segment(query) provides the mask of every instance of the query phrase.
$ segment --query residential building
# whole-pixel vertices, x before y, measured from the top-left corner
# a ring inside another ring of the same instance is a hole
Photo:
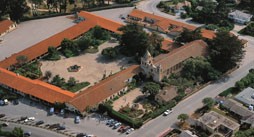
[[[249,87],[245,89],[235,96],[235,99],[240,102],[247,106],[251,106],[250,105],[254,106],[254,89],[250,87]]]
[[[184,130],[184,132],[183,130],[179,136],[180,137],[199,137],[193,133],[189,130]]]
[[[166,103],[171,100],[175,98],[178,94],[177,93],[177,88],[174,86],[168,86],[164,87],[155,97],[155,100],[160,103]]]
[[[17,24],[16,26],[16,23],[15,23],[10,20],[2,20],[4,21],[0,21],[0,37],[11,31],[16,28]]]
[[[238,123],[233,121],[218,113],[213,111],[208,112],[210,113],[206,113],[198,119],[196,124],[198,125],[205,130],[208,130],[209,132],[214,133],[218,132],[222,134],[226,137],[228,137],[232,136],[235,132],[239,130],[240,125]]]
[[[233,20],[235,23],[244,24],[245,24],[251,21],[251,19],[253,16],[253,15],[245,13],[241,11],[237,10],[236,10],[232,12],[231,11],[228,15],[228,18]]]
[[[182,1],[184,2],[180,2],[175,5],[172,5],[172,7],[170,9],[174,11],[175,14],[179,16],[180,15],[182,14],[180,13],[186,13],[185,8],[186,7],[191,7],[191,2],[187,1]]]
[[[223,101],[222,106],[229,111],[235,114],[235,115],[239,117],[239,119],[246,119],[253,115],[254,113],[250,111],[245,107],[241,104],[231,99],[226,99],[228,100]]]
[[[141,59],[141,64],[142,72],[148,77],[152,77],[154,81],[159,82],[165,77],[167,77],[173,73],[176,73],[180,71],[182,67],[184,61],[190,58],[198,57],[201,56],[205,56],[207,52],[207,44],[202,40],[195,40],[195,41],[188,43],[181,47],[174,50],[175,51],[170,52],[167,54],[162,54],[154,58],[151,55],[147,50],[146,54]]]
[[[165,33],[169,35],[174,37],[179,35],[183,30],[183,28],[185,28],[191,30],[195,30],[197,27],[187,24],[173,20],[159,16],[145,12],[135,9],[129,14],[128,15],[126,21],[130,23],[136,23],[141,26],[146,27],[146,28],[158,31],[162,33]],[[202,36],[206,38],[211,39],[215,37],[215,33],[212,31],[204,29],[201,29]]]

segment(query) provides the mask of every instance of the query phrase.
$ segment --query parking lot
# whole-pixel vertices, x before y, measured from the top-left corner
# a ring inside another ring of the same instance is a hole
[[[1,111],[0,113],[3,113],[7,116],[0,118],[2,120],[8,120],[21,123],[22,124],[30,125],[34,125],[35,126],[37,122],[43,120],[44,122],[45,123],[39,125],[39,127],[44,128],[55,131],[70,135],[75,136],[79,133],[84,133],[96,135],[98,137],[106,137],[127,136],[127,134],[118,132],[116,131],[122,126],[120,125],[117,129],[113,129],[113,124],[111,127],[107,125],[106,124],[109,118],[105,116],[104,116],[94,113],[82,119],[82,117],[79,124],[74,124],[74,119],[75,115],[72,114],[68,115],[68,118],[65,118],[59,114],[55,114],[51,116],[48,115],[48,113],[49,107],[47,107],[38,103],[34,102],[32,102],[28,99],[24,98],[20,98],[19,100],[19,104],[18,105],[14,105],[11,103],[8,104],[10,105],[0,106]],[[49,129],[53,124],[58,124],[61,126],[65,126],[65,130],[61,130],[57,129],[57,127]],[[26,118],[33,117],[35,118],[30,118],[31,120],[21,120],[21,117],[28,117]]]

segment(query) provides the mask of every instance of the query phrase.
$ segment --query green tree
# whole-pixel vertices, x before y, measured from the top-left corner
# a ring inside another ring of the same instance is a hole
[[[191,58],[184,62],[183,69],[181,71],[182,76],[187,79],[196,81],[201,82],[206,82],[211,80],[215,80],[219,78],[220,73],[216,70],[215,70],[207,59],[202,57],[199,57],[195,58]],[[197,81],[200,80],[202,81]]]
[[[174,40],[178,43],[187,43],[195,40],[202,39],[201,30],[202,29],[197,28],[196,30],[192,31],[188,29],[186,29],[184,28],[183,32]]]
[[[239,33],[246,35],[254,36],[254,23],[250,23],[249,25],[248,23],[248,26],[241,30]]]
[[[109,47],[102,50],[102,55],[112,59],[117,57],[118,55],[118,50],[116,48],[112,47]]]
[[[28,61],[28,57],[24,55],[20,55],[16,57],[16,60],[19,65],[23,65],[24,64]]]
[[[251,129],[243,130],[245,131],[240,130],[235,133],[235,137],[252,137],[254,133],[254,128],[249,128]]]
[[[217,33],[216,34],[216,38],[213,39],[209,47],[210,55],[210,61],[213,67],[218,70],[222,72],[226,72],[227,70],[231,69],[237,65],[241,61],[244,56],[245,51],[243,50],[243,46],[240,40],[236,36],[232,35],[227,32],[219,32]]]
[[[155,95],[157,95],[160,89],[160,85],[156,83],[152,82],[147,82],[144,86],[142,92],[144,94],[148,94],[151,99],[154,99]]]
[[[62,51],[64,55],[64,56],[69,57],[76,56],[80,54],[80,50],[78,44],[75,42],[71,40],[65,38],[61,43]]]
[[[178,115],[177,119],[181,121],[180,122],[184,123],[189,117],[187,114],[182,114]]]
[[[51,78],[52,76],[52,72],[50,71],[45,71],[45,77],[47,80]]]
[[[60,55],[60,54],[55,47],[51,46],[49,46],[48,49],[48,56],[47,54],[46,59],[51,60],[59,60],[61,58]]]
[[[18,21],[23,17],[24,13],[28,12],[29,11],[29,7],[27,5],[26,0],[9,0],[9,4],[7,5],[8,7],[8,13],[12,21],[13,20],[20,22]]]
[[[102,28],[99,26],[95,26],[93,29],[93,36],[97,39],[104,40],[108,40],[110,37],[110,33],[106,30]]]
[[[162,41],[165,39],[157,33],[156,32],[152,32],[151,36],[150,34],[149,37],[149,43],[148,50],[151,54],[152,56],[156,56],[160,54],[162,45]]]
[[[77,84],[77,80],[73,77],[70,77],[67,83],[69,86],[75,86]]]
[[[142,27],[141,27],[136,24],[127,24],[127,25],[120,28],[118,29],[123,32],[120,42],[120,44],[125,50],[126,54],[131,55],[131,56],[136,55],[140,57],[144,55],[149,45],[149,38],[148,34],[144,31]]]
[[[52,80],[51,83],[52,84],[59,87],[63,87],[65,84],[65,79],[60,77],[59,75],[55,75]]]
[[[12,131],[11,135],[12,133],[12,137],[23,137],[23,133],[24,134],[22,129],[20,128],[22,127],[15,127]]]
[[[215,103],[214,99],[213,99],[209,97],[205,98],[202,100],[202,103],[210,109],[215,105]]]

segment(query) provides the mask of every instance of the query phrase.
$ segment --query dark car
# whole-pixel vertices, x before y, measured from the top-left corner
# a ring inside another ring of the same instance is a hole
[[[17,100],[13,100],[13,105],[18,105],[19,103],[20,102],[16,99]]]
[[[5,114],[0,114],[0,118],[6,117],[5,116]]]
[[[24,136],[31,136],[32,133],[30,132],[26,132],[25,131]]]
[[[54,124],[53,124],[49,126],[49,129],[52,129],[60,127],[60,124],[58,123]]]
[[[29,117],[25,116],[22,116],[19,121],[23,121],[27,119]]]
[[[77,137],[86,137],[88,135],[85,133],[80,133],[75,136]]]
[[[36,121],[36,125],[40,125],[45,123],[43,122],[45,121],[41,120],[37,122]]]
[[[64,126],[61,126],[57,127],[57,130],[65,130],[67,128]]]

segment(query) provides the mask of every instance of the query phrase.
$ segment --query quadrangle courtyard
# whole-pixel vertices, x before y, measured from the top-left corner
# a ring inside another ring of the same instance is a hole
[[[112,60],[107,58],[100,54],[104,48],[110,47],[114,47],[120,44],[117,43],[119,42],[105,42],[98,47],[99,51],[96,53],[90,54],[92,53],[85,53],[75,57],[67,58],[62,57],[62,59],[57,61],[51,61],[41,60],[42,64],[41,69],[44,75],[46,71],[48,71],[52,72],[52,77],[53,77],[58,74],[61,77],[65,78],[65,80],[67,80],[71,77],[73,77],[80,82],[84,82],[85,81],[90,82],[90,86],[91,86],[103,79],[102,78],[105,73],[107,78],[110,74],[114,74],[122,70],[120,69],[122,68],[126,68],[134,64],[129,62],[133,62],[131,57],[127,57],[120,55],[116,59]],[[68,72],[68,67],[75,65],[81,66],[81,69],[77,72]]]

